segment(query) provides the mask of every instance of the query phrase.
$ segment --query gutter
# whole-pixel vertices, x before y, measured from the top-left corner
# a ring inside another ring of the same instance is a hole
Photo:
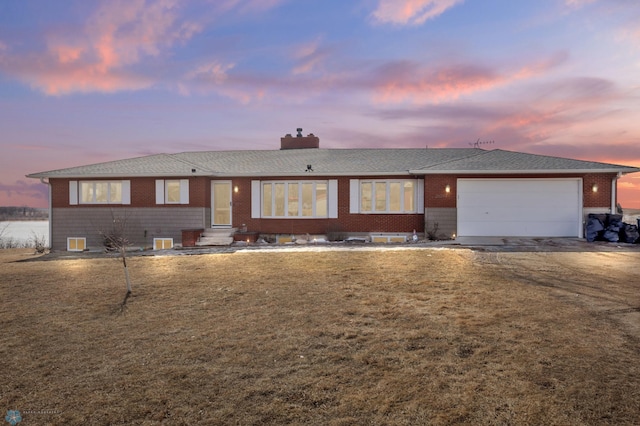
[[[622,172],[618,172],[617,176],[613,179],[612,178],[611,199],[611,214],[615,214],[617,212],[616,208],[617,208],[616,202],[617,198],[617,183],[618,179],[624,174]]]
[[[424,175],[439,174],[443,175],[456,174],[458,175],[473,174],[481,175],[486,174],[494,175],[507,174],[571,174],[594,173],[618,173],[619,175],[640,172],[640,168],[613,168],[609,169],[605,168],[601,169],[537,169],[491,170],[419,170],[409,170],[409,173],[419,175]]]
[[[47,185],[48,187],[48,231],[49,235],[48,238],[49,246],[49,250],[51,250],[52,244],[52,190],[50,182],[48,181],[45,182],[45,178],[41,176],[40,182]]]

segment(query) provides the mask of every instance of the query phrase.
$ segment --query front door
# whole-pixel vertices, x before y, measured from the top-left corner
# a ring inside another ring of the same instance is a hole
[[[231,226],[232,222],[232,200],[231,202],[232,185],[230,181],[212,181],[211,192],[212,190],[212,226]]]

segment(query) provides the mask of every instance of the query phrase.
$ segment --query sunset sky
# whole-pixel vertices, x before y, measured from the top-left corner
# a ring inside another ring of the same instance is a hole
[[[321,148],[468,147],[476,141],[494,141],[482,148],[510,150],[635,166],[640,167],[640,1],[634,0],[122,0],[6,0],[0,2],[0,206],[47,207],[47,187],[25,174],[163,152],[242,149],[279,149],[279,138],[299,127],[320,137]],[[619,201],[624,208],[640,208],[640,176],[639,172],[619,180]]]

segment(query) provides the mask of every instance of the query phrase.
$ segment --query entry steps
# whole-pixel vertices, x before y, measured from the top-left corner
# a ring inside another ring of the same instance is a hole
[[[232,244],[234,240],[233,236],[237,229],[235,228],[206,228],[201,234],[199,240],[194,244],[197,246],[227,246]]]

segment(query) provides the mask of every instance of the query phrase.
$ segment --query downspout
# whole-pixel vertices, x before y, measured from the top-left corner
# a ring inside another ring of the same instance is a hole
[[[45,178],[41,177],[39,181],[43,184],[46,184],[48,187],[48,225],[49,231],[48,242],[49,250],[51,250],[52,244],[52,191],[50,182],[48,181],[45,182]]]
[[[616,207],[617,191],[617,180],[622,176],[622,172],[618,172],[617,176],[613,179],[612,179],[611,200],[611,214],[616,214],[616,210],[617,206]]]

